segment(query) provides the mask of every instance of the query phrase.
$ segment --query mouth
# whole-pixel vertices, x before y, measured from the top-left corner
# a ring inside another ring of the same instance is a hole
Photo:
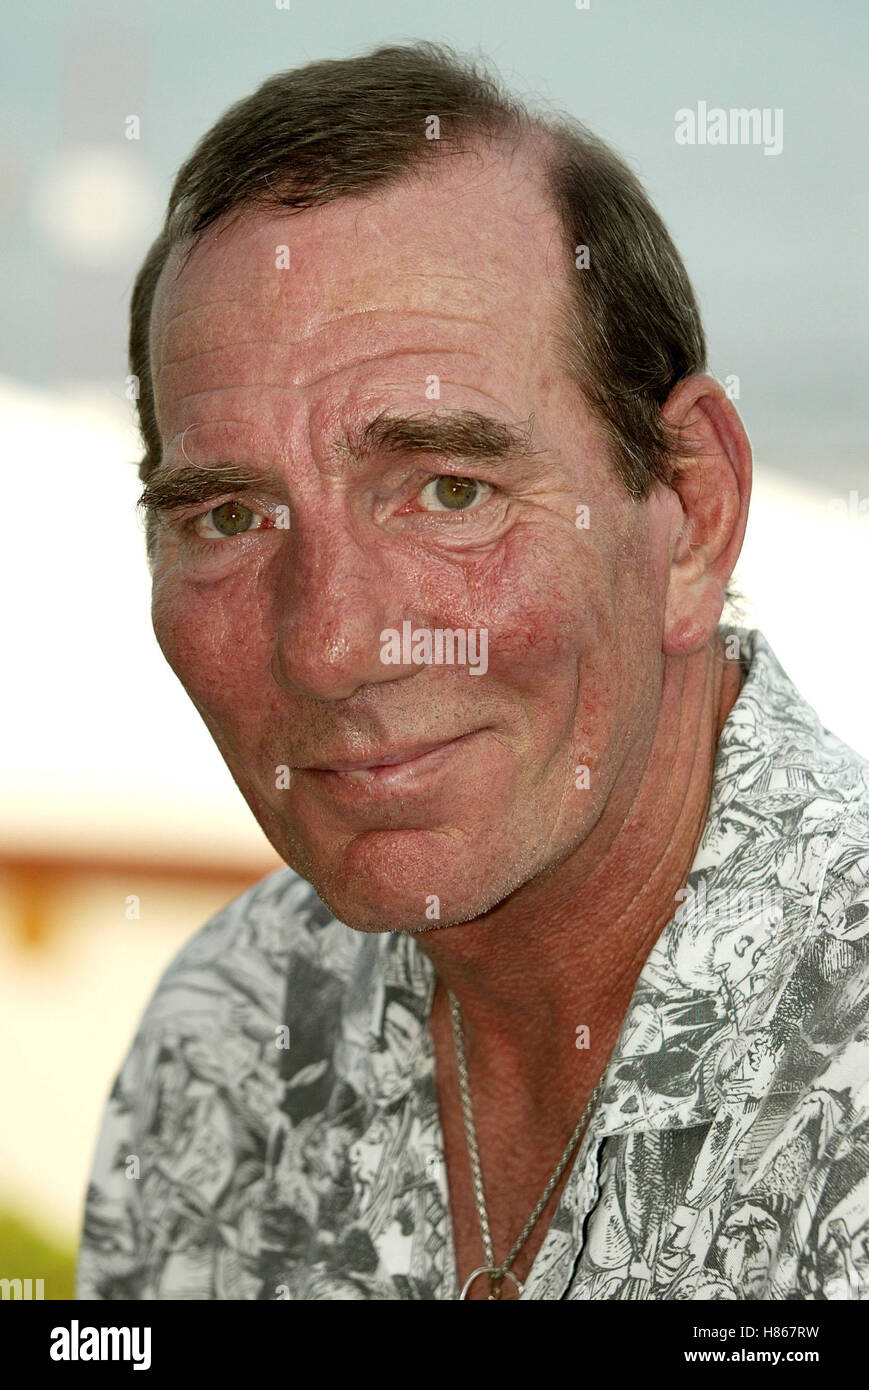
[[[400,748],[385,749],[363,761],[333,761],[309,765],[297,770],[311,775],[318,781],[327,786],[365,789],[369,791],[393,790],[414,784],[438,768],[480,731],[475,731],[454,738],[433,743],[410,745]]]

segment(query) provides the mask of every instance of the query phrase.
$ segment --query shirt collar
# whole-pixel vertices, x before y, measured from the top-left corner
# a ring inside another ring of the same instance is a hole
[[[590,1128],[594,1135],[686,1128],[711,1122],[719,1108],[738,1097],[760,1100],[773,1085],[776,1059],[770,1023],[804,941],[813,929],[833,832],[838,828],[837,805],[824,799],[818,752],[822,729],[816,715],[793,685],[760,632],[729,628],[724,634],[738,637],[745,678],[718,742],[710,804],[703,835],[675,913],[658,938],[642,970],[606,1074],[601,1100]]]

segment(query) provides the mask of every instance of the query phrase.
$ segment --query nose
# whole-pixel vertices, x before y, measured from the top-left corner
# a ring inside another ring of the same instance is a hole
[[[350,698],[361,686],[397,679],[409,674],[408,670],[381,661],[381,631],[394,625],[401,605],[399,585],[378,539],[363,543],[345,528],[330,527],[328,533],[297,531],[280,580],[277,628],[272,666],[274,677],[287,692],[328,701]]]

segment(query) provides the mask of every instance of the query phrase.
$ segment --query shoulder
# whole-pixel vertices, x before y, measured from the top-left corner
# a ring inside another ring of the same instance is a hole
[[[170,1213],[179,1247],[200,1251],[196,1258],[178,1252],[181,1286],[194,1290],[205,1276],[202,1254],[208,1227],[202,1212],[232,1209],[237,1191],[261,1171],[282,1081],[282,1060],[288,1055],[287,1020],[292,1019],[294,1053],[308,1041],[329,1048],[315,1015],[321,1012],[320,980],[327,979],[335,999],[341,999],[359,944],[355,932],[335,919],[308,884],[288,868],[267,876],[218,912],[176,954],[159,979],[116,1076],[105,1107],[90,1174],[78,1268],[78,1297],[85,1299],[167,1297],[149,1261]],[[216,1297],[213,1270],[199,1293],[184,1296]]]
[[[182,1075],[185,1090],[204,1082],[226,1095],[235,1093],[249,1069],[252,1051],[272,1055],[280,1029],[292,1018],[295,1046],[302,1042],[306,1027],[318,1028],[314,1016],[321,1001],[314,983],[328,978],[331,999],[342,995],[360,947],[359,935],[335,918],[310,885],[289,868],[268,875],[222,908],[183,945],[164,970],[141,1017],[128,1050],[116,1076],[106,1113],[107,1125],[122,1118],[141,1133],[154,1126],[153,1108],[165,1085],[177,1086]]]
[[[355,956],[356,933],[335,918],[310,885],[289,868],[269,874],[220,910],[183,945],[164,970],[141,1019],[137,1037],[156,1032],[183,1016],[187,1030],[225,1023],[227,1012],[245,1001],[279,1018],[292,965],[307,959],[328,962],[330,971],[339,975]]]
[[[785,887],[789,881],[788,868],[796,860],[805,861],[793,878],[800,886],[807,908],[810,887],[818,892],[818,908],[823,909],[823,894],[839,891],[859,895],[866,882],[865,856],[869,847],[869,761],[829,730],[784,670],[763,635],[758,630],[731,629],[731,639],[739,638],[745,680],[720,737],[710,819],[726,823],[729,833],[722,841],[723,858],[735,849],[734,862],[762,858],[770,871],[777,864],[777,876]],[[835,882],[845,876],[848,887]]]

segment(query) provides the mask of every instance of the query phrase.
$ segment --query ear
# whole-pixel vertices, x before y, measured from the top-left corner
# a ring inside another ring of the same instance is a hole
[[[685,379],[674,388],[662,409],[662,418],[696,446],[696,455],[679,455],[677,475],[671,487],[681,503],[682,516],[673,533],[670,572],[664,623],[663,650],[666,655],[686,655],[702,647],[714,633],[723,609],[726,586],[740,553],[747,521],[752,469],[751,446],[739,416],[718,380],[704,372]]]

